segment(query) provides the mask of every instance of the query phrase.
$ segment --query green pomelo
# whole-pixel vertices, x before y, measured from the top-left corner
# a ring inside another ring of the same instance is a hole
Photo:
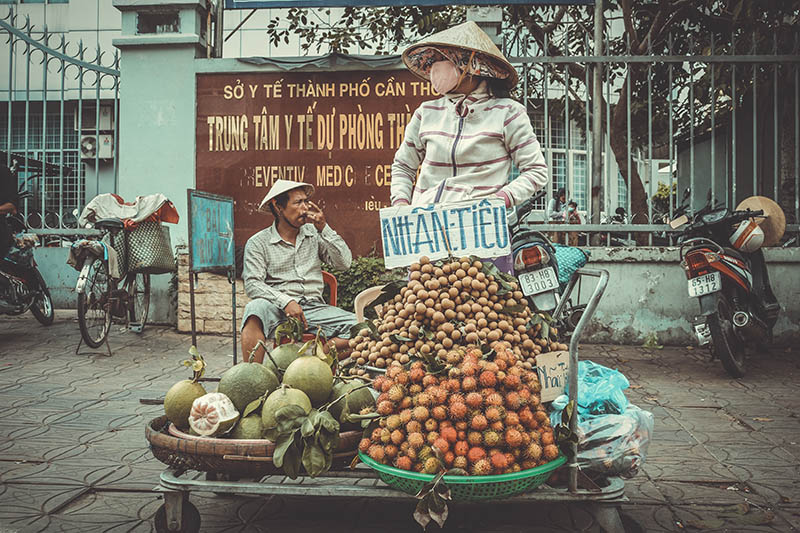
[[[189,417],[194,400],[206,394],[206,389],[200,384],[187,379],[178,382],[173,385],[166,394],[164,401],[164,407],[167,418],[180,430],[185,431],[189,429]]]
[[[253,413],[239,420],[239,421],[228,436],[233,439],[262,439],[263,427],[262,421],[260,413]]]
[[[360,428],[359,424],[351,423],[346,421],[341,418],[342,413],[346,404],[350,414],[358,414],[362,409],[375,406],[375,402],[374,398],[368,387],[361,388],[365,383],[359,379],[345,381],[337,379],[334,385],[328,401],[333,401],[350,391],[358,389],[331,405],[329,412],[335,419],[339,421],[343,429],[351,430]]]
[[[258,398],[273,391],[279,386],[279,382],[275,374],[266,367],[257,363],[247,363],[243,362],[228,369],[221,376],[217,391],[228,396],[238,411],[243,412],[249,403]]]
[[[281,408],[290,405],[298,405],[308,414],[312,408],[311,401],[303,391],[283,385],[268,396],[263,405],[261,414],[263,429],[265,430],[277,427],[275,414]]]
[[[287,369],[290,364],[300,356],[299,353],[301,346],[297,344],[284,344],[275,348],[264,357],[263,365],[272,371],[275,375],[279,375]]]
[[[193,402],[189,419],[189,425],[199,436],[218,436],[230,431],[239,419],[239,413],[235,408],[231,400],[223,393],[215,392],[199,397]]]
[[[330,395],[333,385],[333,375],[329,366],[323,361],[317,357],[313,356],[302,356],[291,363],[287,369],[283,377],[283,383],[306,393],[313,405],[319,405],[326,401]]]

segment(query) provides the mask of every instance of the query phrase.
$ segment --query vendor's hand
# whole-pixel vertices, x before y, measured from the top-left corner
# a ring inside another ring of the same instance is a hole
[[[308,328],[307,322],[302,309],[300,305],[295,301],[293,300],[288,303],[284,309],[285,314],[289,317],[294,318],[298,320],[303,324],[304,330]]]
[[[313,202],[309,201],[309,208],[306,215],[312,222],[318,231],[322,231],[326,224],[326,219],[324,214],[322,210]]]

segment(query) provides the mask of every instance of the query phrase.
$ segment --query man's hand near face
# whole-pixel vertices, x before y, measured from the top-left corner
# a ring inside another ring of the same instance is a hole
[[[326,219],[324,213],[314,202],[308,201],[309,207],[306,215],[308,218],[314,225],[318,231],[322,231],[326,224]]]

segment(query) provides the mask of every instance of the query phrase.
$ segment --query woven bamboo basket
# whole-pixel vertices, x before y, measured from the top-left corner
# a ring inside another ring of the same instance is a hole
[[[281,474],[282,470],[276,467],[272,461],[275,444],[268,440],[242,440],[194,436],[180,431],[171,424],[164,415],[150,421],[145,428],[145,435],[154,456],[163,463],[174,468],[224,474],[233,478],[255,478],[273,474]],[[347,465],[357,453],[358,442],[363,434],[359,431],[341,432],[338,448],[334,456],[332,469],[341,468]]]

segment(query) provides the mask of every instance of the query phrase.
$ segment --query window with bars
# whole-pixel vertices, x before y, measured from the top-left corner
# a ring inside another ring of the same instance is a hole
[[[617,177],[618,177],[617,184],[618,188],[617,195],[617,200],[618,204],[617,207],[623,207],[627,210],[628,198],[628,194],[627,185],[625,180],[619,171]]]
[[[74,127],[74,114],[71,106],[65,106],[63,117],[58,103],[48,105],[46,115],[43,111],[42,102],[30,102],[28,109],[27,132],[25,103],[16,103],[11,109],[11,120],[9,129],[8,103],[0,109],[0,148],[5,154],[10,150],[12,159],[16,158],[20,163],[18,174],[19,183],[34,194],[21,207],[28,225],[33,228],[56,228],[74,226],[75,220],[72,211],[82,205],[85,194],[85,177],[79,151],[79,136]]]
[[[573,153],[572,184],[572,188],[570,192],[570,199],[574,200],[578,206],[578,210],[587,211],[586,173],[586,154]]]

